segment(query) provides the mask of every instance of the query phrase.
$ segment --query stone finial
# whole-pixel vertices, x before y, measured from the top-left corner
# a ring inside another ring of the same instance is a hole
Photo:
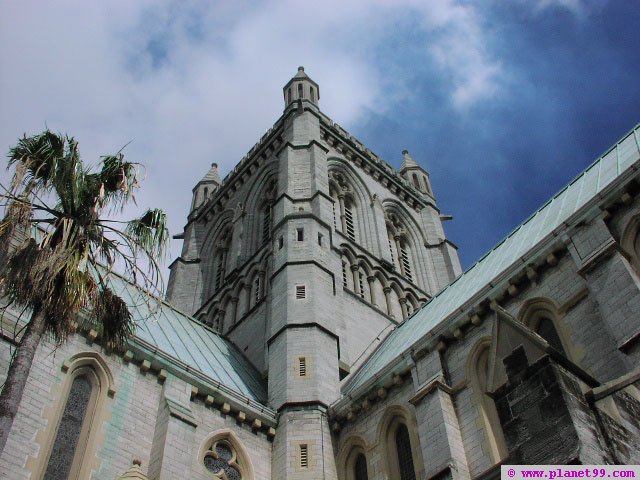
[[[403,157],[402,165],[401,166],[400,170],[401,172],[409,168],[415,167],[419,167],[418,163],[413,159],[409,153],[410,152],[406,149],[402,151]]]
[[[210,182],[219,185],[221,184],[221,179],[218,170],[218,164],[216,163],[212,163],[210,169],[201,181],[204,182]]]
[[[119,476],[117,480],[132,479],[145,480],[149,480],[147,476],[141,468],[142,462],[140,459],[134,459],[132,462],[132,466],[124,473],[120,476]]]
[[[300,66],[297,72],[283,88],[283,92],[285,105],[285,109],[293,104],[297,104],[299,108],[302,108],[302,102],[309,102],[317,107],[320,96],[319,85],[309,77],[305,72],[304,67]]]

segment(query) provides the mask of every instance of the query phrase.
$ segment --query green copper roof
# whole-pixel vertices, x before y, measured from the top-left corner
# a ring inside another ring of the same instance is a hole
[[[188,369],[196,370],[213,380],[218,382],[252,400],[263,403],[267,400],[266,389],[259,373],[236,347],[215,332],[189,316],[176,310],[166,303],[155,298],[148,298],[141,289],[127,282],[117,275],[111,275],[110,280],[113,289],[128,305],[136,325],[134,343],[138,339],[157,348],[169,356],[186,365]]]
[[[346,396],[369,380],[431,330],[453,314],[483,288],[499,277],[502,272],[515,263],[559,227],[620,175],[640,159],[640,123],[616,144],[575,179],[552,198],[477,262],[427,303],[410,318],[397,327],[380,345],[347,382],[342,391]]]

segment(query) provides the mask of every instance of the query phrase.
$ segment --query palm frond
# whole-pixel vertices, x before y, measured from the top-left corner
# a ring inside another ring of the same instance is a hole
[[[149,256],[163,258],[169,237],[167,225],[166,214],[160,209],[148,209],[141,217],[129,221],[125,230],[128,235],[132,238],[134,247],[138,246],[144,250]]]

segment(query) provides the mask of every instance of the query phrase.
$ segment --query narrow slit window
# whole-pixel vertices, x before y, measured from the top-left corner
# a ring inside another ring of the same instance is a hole
[[[347,266],[345,262],[342,262],[342,277],[343,287],[346,288],[348,287],[347,272]]]
[[[304,229],[302,228],[298,228],[297,231],[297,241],[304,241]]]
[[[307,365],[306,358],[304,357],[299,357],[298,361],[299,371],[299,376],[303,377],[307,376]]]
[[[300,467],[303,468],[308,468],[308,446],[305,444],[301,444],[300,447]]]
[[[304,92],[302,83],[299,83],[298,86],[298,98],[300,99],[304,98]]]
[[[315,96],[314,89],[311,85],[310,90],[310,99],[313,101],[315,101]]]
[[[359,291],[358,293],[360,297],[364,299],[364,287],[363,276],[363,272],[360,270],[358,273]]]
[[[271,237],[271,208],[267,207],[264,211],[263,216],[263,224],[262,239],[263,243],[267,242]]]
[[[261,297],[261,281],[260,277],[257,277],[254,282],[255,288],[255,295],[254,299],[256,304],[258,303]]]
[[[288,104],[291,103],[292,97],[292,91],[290,87],[288,90],[288,100],[287,102]]]
[[[296,299],[305,299],[306,297],[306,286],[304,285],[298,285],[297,287],[296,285],[296,290],[295,295],[296,293]]]
[[[280,236],[278,240],[278,248],[281,249],[283,248],[284,244],[284,240],[283,236]]]

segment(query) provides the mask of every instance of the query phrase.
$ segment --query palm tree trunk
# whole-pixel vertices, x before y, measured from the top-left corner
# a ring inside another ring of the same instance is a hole
[[[34,311],[25,331],[19,343],[13,360],[10,365],[5,383],[0,396],[0,454],[3,452],[15,417],[22,398],[35,353],[43,333],[45,325],[45,312],[38,309]]]

